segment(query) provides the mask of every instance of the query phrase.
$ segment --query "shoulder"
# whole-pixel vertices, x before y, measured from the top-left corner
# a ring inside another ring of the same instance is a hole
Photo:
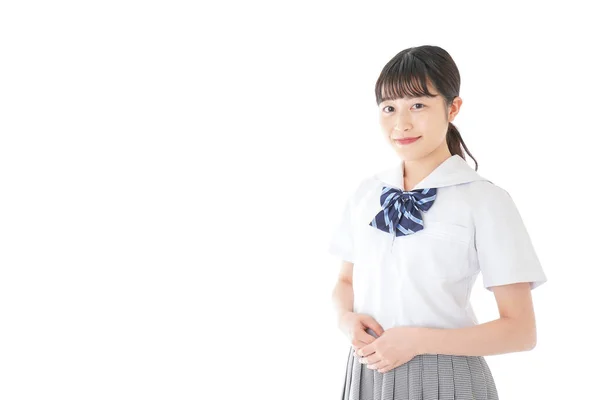
[[[465,186],[469,199],[471,199],[473,203],[472,205],[476,206],[483,202],[483,204],[490,203],[496,203],[509,200],[511,199],[509,192],[504,188],[488,180],[477,180]]]
[[[516,204],[508,190],[501,186],[495,184],[490,181],[483,180],[474,182],[469,185],[468,192],[466,197],[470,207],[471,216],[475,222],[479,224],[489,222],[493,224],[508,225],[520,223],[520,214]]]

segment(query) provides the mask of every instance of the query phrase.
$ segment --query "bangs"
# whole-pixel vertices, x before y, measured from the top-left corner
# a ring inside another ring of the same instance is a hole
[[[432,97],[438,96],[433,94],[428,89],[427,84],[428,80],[426,66],[417,57],[406,57],[397,60],[384,68],[376,84],[375,91],[378,106],[383,101],[399,98]]]

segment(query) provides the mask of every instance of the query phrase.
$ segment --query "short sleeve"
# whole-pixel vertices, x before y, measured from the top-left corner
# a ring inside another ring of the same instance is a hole
[[[474,211],[475,241],[475,246],[484,287],[490,292],[492,286],[503,285],[521,282],[530,282],[531,291],[547,281],[546,277],[521,216],[512,198],[506,190],[494,185],[480,200]]]
[[[333,228],[330,233],[328,248],[329,253],[340,258],[345,261],[354,262],[354,242],[352,228],[352,198],[348,196],[342,208],[333,222]]]

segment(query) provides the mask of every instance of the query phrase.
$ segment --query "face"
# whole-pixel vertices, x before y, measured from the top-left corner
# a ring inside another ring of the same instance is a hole
[[[456,97],[453,102],[446,109],[443,98],[428,82],[428,89],[436,97],[399,98],[382,102],[379,107],[380,124],[387,141],[401,158],[406,161],[418,160],[425,157],[446,154],[450,154],[446,141],[446,134],[449,122],[452,122],[459,111],[462,101],[460,97]],[[402,143],[395,139],[419,138],[409,143]]]

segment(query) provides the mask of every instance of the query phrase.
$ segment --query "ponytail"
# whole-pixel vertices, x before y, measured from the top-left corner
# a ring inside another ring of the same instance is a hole
[[[447,143],[449,150],[452,155],[458,155],[465,160],[463,149],[463,147],[468,154],[475,162],[475,170],[477,171],[478,167],[478,163],[469,151],[460,134],[458,130],[455,125],[449,122],[448,129],[446,137]]]

